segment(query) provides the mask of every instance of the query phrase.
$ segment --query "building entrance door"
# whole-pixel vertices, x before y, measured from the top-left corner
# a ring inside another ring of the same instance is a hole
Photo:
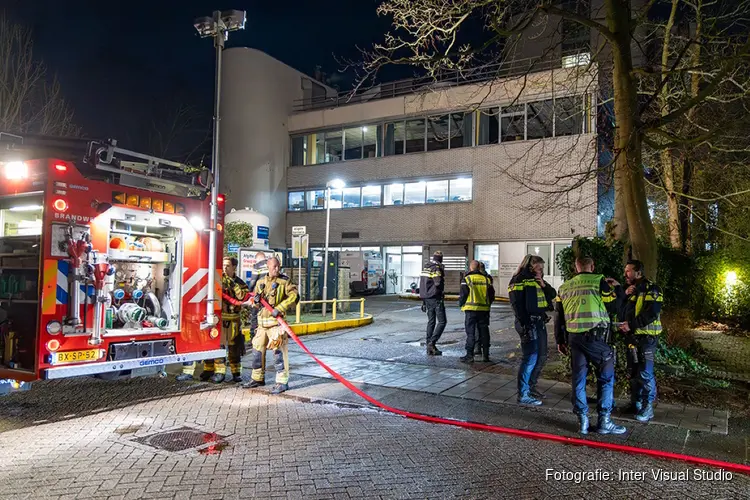
[[[402,276],[402,262],[401,247],[386,247],[386,294],[395,294],[403,291]]]

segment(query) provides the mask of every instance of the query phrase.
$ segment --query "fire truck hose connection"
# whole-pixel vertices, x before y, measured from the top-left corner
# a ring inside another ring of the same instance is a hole
[[[612,443],[602,442],[538,432],[508,428],[486,424],[433,416],[410,412],[389,406],[379,401],[362,391],[327,365],[313,354],[291,329],[286,321],[278,316],[277,320],[280,326],[300,347],[307,354],[317,363],[337,380],[350,390],[370,403],[385,411],[411,419],[425,422],[448,425],[469,429],[517,436],[527,438],[544,440],[571,445],[577,445],[613,451],[645,455],[660,459],[676,460],[699,465],[714,467],[750,475],[750,466],[706,458],[669,452]],[[223,293],[223,299],[235,305],[243,305],[251,301],[253,294],[245,301],[239,301]],[[273,308],[262,298],[260,303],[267,311],[272,312]]]

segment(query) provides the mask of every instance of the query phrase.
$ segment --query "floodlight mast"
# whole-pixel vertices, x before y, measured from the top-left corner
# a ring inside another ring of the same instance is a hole
[[[213,179],[211,189],[211,206],[209,227],[208,290],[206,321],[202,323],[201,328],[209,328],[219,323],[214,309],[217,299],[215,289],[216,277],[218,202],[220,159],[220,111],[222,52],[230,31],[244,29],[246,20],[246,11],[232,10],[226,11],[214,11],[213,16],[196,19],[194,26],[202,38],[213,37],[216,54],[215,85],[215,94],[213,128],[212,161]]]

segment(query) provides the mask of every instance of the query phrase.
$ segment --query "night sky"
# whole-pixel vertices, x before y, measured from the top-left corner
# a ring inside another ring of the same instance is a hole
[[[231,34],[227,47],[244,46],[256,48],[310,75],[318,64],[329,74],[342,69],[333,56],[353,57],[357,56],[356,45],[365,46],[380,40],[389,23],[386,18],[378,18],[376,12],[377,0],[330,0],[322,3],[305,0],[269,1],[225,0],[122,0],[118,1],[70,0],[3,0],[2,4],[10,17],[33,28],[35,52],[59,78],[65,95],[75,110],[77,123],[89,138],[121,137],[120,142],[124,147],[137,147],[139,144],[125,144],[124,134],[131,138],[131,142],[139,142],[138,135],[132,131],[153,120],[153,115],[180,103],[194,105],[209,120],[212,111],[214,56],[211,39],[199,39],[193,27],[194,18],[211,14],[214,9],[246,9],[248,21],[245,30]],[[342,90],[351,84],[351,78],[341,80]],[[409,76],[393,73],[394,77]]]

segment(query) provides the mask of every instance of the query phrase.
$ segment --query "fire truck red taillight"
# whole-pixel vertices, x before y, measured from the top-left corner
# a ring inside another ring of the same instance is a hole
[[[67,166],[63,164],[56,164],[55,167],[56,170],[60,172],[66,172],[67,170]]]
[[[66,201],[63,199],[56,199],[53,204],[53,206],[56,210],[60,212],[64,212],[68,209],[68,205]]]
[[[60,348],[60,344],[59,340],[55,339],[51,339],[53,340],[48,341],[46,345],[47,350],[50,352],[55,352]]]

